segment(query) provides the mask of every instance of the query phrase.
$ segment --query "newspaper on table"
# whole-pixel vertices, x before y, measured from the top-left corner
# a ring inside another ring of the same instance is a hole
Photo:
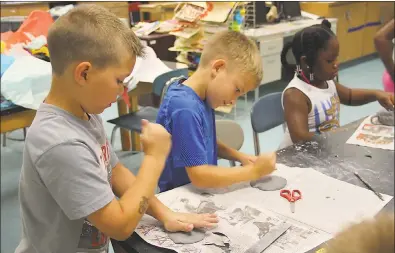
[[[142,239],[151,244],[159,247],[171,249],[177,252],[194,252],[205,253],[218,252],[243,253],[261,239],[269,232],[284,222],[290,223],[292,226],[270,246],[264,251],[268,253],[305,252],[332,238],[334,234],[350,223],[375,216],[393,197],[383,194],[385,201],[380,200],[368,190],[327,176],[310,168],[291,168],[284,165],[278,164],[277,169],[273,174],[286,178],[288,182],[286,189],[299,189],[302,193],[302,199],[297,201],[295,213],[291,213],[289,202],[280,196],[278,191],[261,191],[252,187],[248,184],[241,184],[219,190],[202,190],[189,185],[159,194],[158,198],[165,204],[175,211],[194,213],[217,213],[220,221],[217,227],[206,231],[206,236],[202,241],[192,244],[177,244],[172,241],[160,223],[151,217],[144,216],[135,231]]]
[[[347,144],[351,144],[363,146],[367,147],[384,149],[389,150],[394,150],[394,126],[387,126],[378,124],[374,122],[374,116],[369,116],[363,121],[353,135],[348,139]]]

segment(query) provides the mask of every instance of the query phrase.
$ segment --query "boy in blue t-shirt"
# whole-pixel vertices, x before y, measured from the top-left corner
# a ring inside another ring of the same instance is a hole
[[[262,79],[262,64],[259,50],[254,42],[239,32],[226,31],[216,34],[208,41],[203,50],[199,66],[195,73],[188,79],[181,77],[173,80],[162,102],[156,122],[160,124],[172,135],[172,148],[159,181],[159,187],[162,192],[192,182],[195,186],[203,188],[214,188],[225,187],[237,183],[257,179],[272,172],[275,167],[276,157],[274,153],[264,154],[258,157],[246,155],[225,145],[220,141],[216,139],[215,120],[214,109],[223,105],[233,104],[239,96],[257,87]],[[241,162],[243,166],[230,169],[217,166],[217,157]]]

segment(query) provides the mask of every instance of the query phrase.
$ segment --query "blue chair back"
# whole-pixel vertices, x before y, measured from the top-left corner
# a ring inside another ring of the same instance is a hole
[[[153,93],[158,96],[161,97],[162,95],[163,89],[165,86],[166,82],[170,80],[172,78],[182,76],[188,77],[188,69],[186,68],[181,68],[183,69],[178,69],[172,70],[168,72],[162,74],[155,78],[154,82],[153,83]]]
[[[281,99],[282,97],[282,92],[277,92],[266,95],[262,97],[257,101],[253,104],[250,115],[254,138],[255,154],[259,155],[260,151],[258,134],[264,132],[285,123]]]

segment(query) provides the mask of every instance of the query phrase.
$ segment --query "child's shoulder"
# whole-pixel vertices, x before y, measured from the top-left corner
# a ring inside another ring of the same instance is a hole
[[[204,107],[204,103],[203,102],[197,95],[197,94],[188,87],[184,86],[179,86],[171,89],[170,88],[163,102],[163,104],[167,104],[167,110],[171,111],[186,110],[198,111],[202,110],[199,108]]]
[[[28,130],[25,142],[25,149],[33,156],[32,159],[39,157],[47,151],[57,146],[73,142],[80,141],[86,143],[89,138],[89,133],[87,128],[84,128],[82,124],[75,123],[64,115],[60,113],[59,115],[55,111],[43,110],[41,108],[37,111],[36,116]],[[97,124],[101,124],[101,118],[97,115],[93,115],[91,121],[97,122]]]

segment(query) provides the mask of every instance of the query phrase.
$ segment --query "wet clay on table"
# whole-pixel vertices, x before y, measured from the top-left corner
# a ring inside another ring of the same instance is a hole
[[[193,230],[190,232],[173,232],[168,234],[170,239],[175,243],[178,244],[192,244],[203,240],[205,237],[206,236],[204,231],[198,230]]]
[[[267,176],[260,179],[256,181],[252,181],[250,185],[255,188],[259,189],[263,191],[273,191],[283,189],[287,184],[287,180],[284,178],[277,176],[273,175],[271,176]]]

